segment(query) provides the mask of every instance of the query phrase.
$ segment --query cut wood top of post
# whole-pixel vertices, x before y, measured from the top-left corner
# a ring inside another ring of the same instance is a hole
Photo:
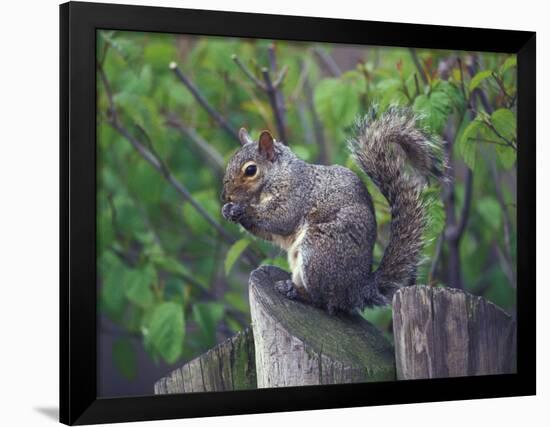
[[[320,309],[288,299],[275,290],[274,285],[275,281],[288,279],[290,275],[281,269],[271,266],[263,266],[252,272],[249,283],[250,287],[250,300],[256,344],[258,344],[258,337],[256,333],[261,325],[256,325],[254,311],[260,310],[276,323],[277,329],[284,330],[289,336],[303,342],[310,351],[349,367],[361,367],[368,371],[372,380],[390,380],[395,378],[393,346],[382,334],[379,330],[359,315],[346,315],[340,314],[332,316]]]

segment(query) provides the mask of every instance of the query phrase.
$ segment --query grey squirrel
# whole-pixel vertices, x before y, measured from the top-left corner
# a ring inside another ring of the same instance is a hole
[[[345,167],[310,164],[298,158],[289,147],[275,140],[268,131],[263,131],[257,141],[253,141],[245,129],[240,130],[239,135],[242,146],[229,161],[223,181],[222,212],[225,219],[240,224],[251,233],[276,244],[287,251],[293,279],[276,282],[276,289],[291,299],[298,299],[331,312],[349,312],[369,306],[389,304],[398,287],[414,284],[423,243],[422,234],[426,221],[422,196],[423,183],[420,177],[444,179],[445,168],[440,141],[418,127],[418,118],[407,108],[391,107],[376,119],[370,113],[356,123],[354,135],[349,141],[350,150],[356,161],[388,200],[391,210],[390,239],[378,268],[373,272],[373,250],[377,234],[377,227],[372,199],[365,185],[355,173]],[[406,159],[414,167],[407,171]]]

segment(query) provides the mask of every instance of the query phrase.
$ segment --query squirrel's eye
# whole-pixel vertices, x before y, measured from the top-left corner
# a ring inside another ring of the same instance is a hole
[[[253,164],[247,166],[244,172],[245,175],[249,177],[251,177],[255,175],[257,171],[257,166]]]

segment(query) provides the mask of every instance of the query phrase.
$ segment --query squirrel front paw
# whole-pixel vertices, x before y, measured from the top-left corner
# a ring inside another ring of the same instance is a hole
[[[244,208],[240,205],[230,202],[225,204],[222,208],[222,214],[225,219],[229,221],[238,223],[243,217],[245,212]]]

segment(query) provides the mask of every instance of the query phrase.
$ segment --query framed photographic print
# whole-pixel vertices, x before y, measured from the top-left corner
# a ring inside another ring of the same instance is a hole
[[[535,33],[529,32],[72,2],[60,6],[61,304],[60,414],[63,424],[83,424],[525,395],[535,394]]]

